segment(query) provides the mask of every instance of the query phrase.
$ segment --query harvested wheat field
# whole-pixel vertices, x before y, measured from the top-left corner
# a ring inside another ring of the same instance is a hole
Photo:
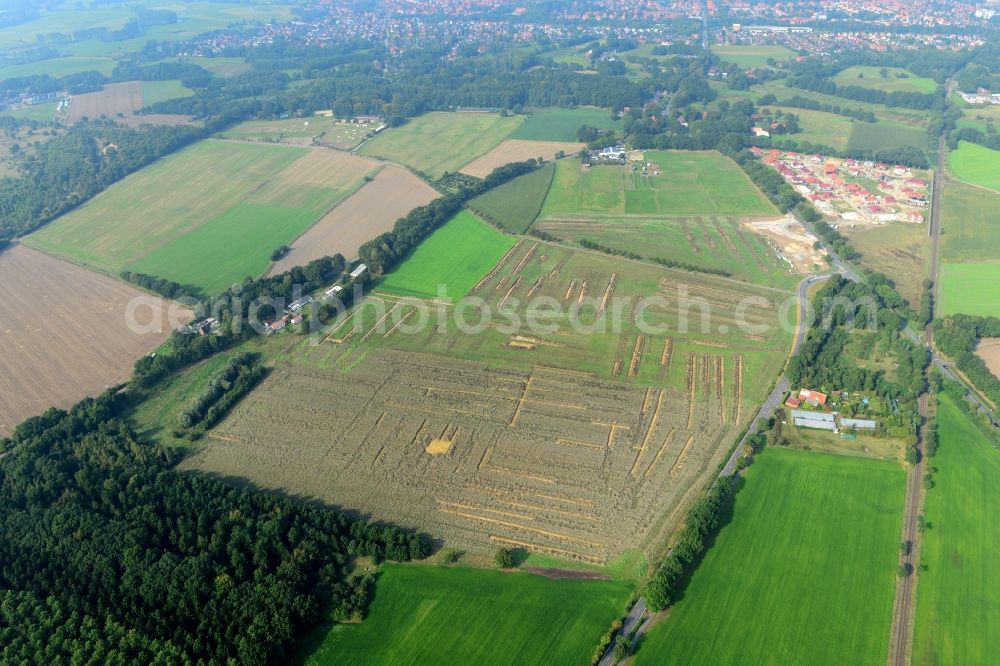
[[[540,157],[549,160],[554,159],[557,152],[561,151],[568,155],[575,155],[584,147],[584,143],[522,140],[505,140],[498,146],[486,154],[474,160],[461,169],[462,173],[482,178],[490,174],[494,169],[513,162],[518,162]]]
[[[402,168],[389,164],[376,174],[374,179],[330,211],[292,244],[290,252],[271,267],[270,274],[282,273],[297,265],[304,265],[314,259],[339,253],[350,259],[356,257],[358,248],[365,242],[392,229],[396,220],[414,208],[428,203],[439,196],[438,192]],[[343,155],[328,150],[330,155]]]
[[[73,96],[66,118],[67,123],[75,123],[86,117],[92,119],[97,119],[104,115],[112,119],[120,113],[129,116],[143,107],[142,84],[138,81],[106,84],[103,90]]]
[[[117,281],[22,246],[14,246],[0,255],[0,434],[7,435],[20,422],[53,406],[67,408],[86,396],[95,394],[130,377],[134,360],[154,349],[168,337],[170,328],[166,302]],[[125,318],[130,302],[143,304],[135,309],[135,320],[153,332],[131,331]],[[188,312],[177,307],[177,326],[189,320]]]
[[[683,508],[723,457],[739,426],[727,421],[721,404],[696,377],[718,371],[710,356],[691,358],[691,390],[656,389],[603,380],[589,373],[539,366],[523,371],[439,356],[378,349],[368,351],[343,345],[302,343],[208,438],[183,466],[247,479],[262,485],[356,509],[363,514],[441,536],[455,546],[487,551],[502,545],[592,563],[604,563],[676,524]]]
[[[978,343],[975,354],[984,360],[989,370],[996,376],[1000,378],[1000,338],[984,338]]]

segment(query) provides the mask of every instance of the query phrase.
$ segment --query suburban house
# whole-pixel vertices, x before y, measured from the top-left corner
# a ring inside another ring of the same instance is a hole
[[[825,405],[827,401],[828,397],[826,394],[816,391],[808,389],[801,389],[798,396],[800,400],[806,402],[811,405],[816,407]]]

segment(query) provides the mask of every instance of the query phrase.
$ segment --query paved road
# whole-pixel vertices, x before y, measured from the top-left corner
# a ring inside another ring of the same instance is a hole
[[[754,432],[761,421],[770,417],[781,403],[790,386],[788,379],[782,373],[771,393],[756,415],[744,436],[736,447],[718,477],[730,476],[735,472],[745,444],[749,436]],[[792,352],[796,351],[803,342],[807,332],[806,318],[808,289],[815,283],[829,279],[832,274],[809,276],[800,283],[797,292],[799,304],[799,315],[795,338],[793,342]],[[630,636],[635,628],[634,640],[638,639],[644,632],[647,626],[645,600],[639,597],[628,613],[619,634]],[[599,662],[599,666],[612,666],[614,662],[614,639]]]

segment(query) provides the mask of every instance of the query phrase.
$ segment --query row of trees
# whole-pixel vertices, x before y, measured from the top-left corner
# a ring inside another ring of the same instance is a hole
[[[758,106],[770,106],[791,107],[824,112],[851,118],[864,122],[875,123],[879,120],[873,112],[847,107],[843,107],[837,104],[821,103],[816,100],[797,95],[781,100],[773,94],[766,94],[757,101]]]
[[[256,386],[265,374],[265,368],[260,364],[258,355],[248,352],[241,352],[229,360],[226,365],[211,377],[205,389],[179,416],[180,425],[184,428],[190,428],[199,424],[204,428],[208,428],[217,423],[234,404]]]
[[[637,260],[647,260],[666,267],[682,269],[691,272],[697,272],[728,277],[733,275],[729,272],[719,268],[706,267],[661,257],[647,257],[634,252],[612,248],[582,237],[578,242],[582,247],[615,256],[622,256]],[[548,239],[542,238],[548,240],[554,240],[550,235]]]
[[[141,288],[155,293],[172,300],[177,300],[183,298],[198,298],[199,290],[195,287],[178,283],[174,281],[145,274],[130,271],[126,271],[119,274],[122,279]]]
[[[179,454],[140,442],[121,417],[132,395],[115,390],[83,401],[68,412],[53,409],[20,425],[5,445],[11,450],[0,462],[0,604],[0,660],[9,663],[142,663],[266,664],[287,662],[300,638],[328,612],[340,617],[356,616],[368,598],[364,581],[349,581],[343,572],[350,558],[360,556],[406,560],[424,557],[429,552],[423,538],[281,496],[227,483],[213,477],[174,471]]]

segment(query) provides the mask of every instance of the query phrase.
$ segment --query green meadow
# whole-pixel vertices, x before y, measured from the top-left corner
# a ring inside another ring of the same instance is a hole
[[[993,150],[970,142],[961,141],[957,150],[950,151],[948,155],[948,166],[953,176],[961,181],[1000,192],[1000,151]]]
[[[997,291],[997,285],[1000,285],[1000,261],[962,263],[944,262],[940,265],[938,307],[941,315],[964,314],[983,316],[1000,316],[1000,296]]]
[[[538,215],[551,185],[557,164],[550,161],[541,168],[514,179],[471,200],[468,205],[487,221],[500,226],[509,232],[517,234],[526,232]]]
[[[248,276],[258,276],[267,269],[271,252],[280,245],[290,243],[334,205],[362,185],[364,176],[375,170],[367,163],[360,163],[357,172],[348,169],[319,176],[316,182],[301,182],[300,169],[291,169],[299,159],[313,159],[310,149],[205,140],[157,162],[113,185],[102,193],[24,239],[28,245],[107,273],[117,274],[126,270],[150,274],[200,288],[206,294],[218,292]]]
[[[932,79],[918,76],[904,69],[891,67],[885,68],[870,66],[853,66],[843,70],[833,77],[834,82],[839,86],[854,86],[882,90],[886,92],[906,92],[933,93],[938,84]],[[881,73],[885,69],[885,76]]]
[[[399,665],[476,664],[482,666],[572,664],[587,664],[598,641],[625,607],[633,589],[629,583],[605,580],[554,580],[526,573],[426,566],[385,565],[379,573],[369,614],[360,624],[325,627],[313,634],[300,661],[308,666],[349,665]]]
[[[569,142],[577,140],[577,131],[582,124],[600,129],[621,130],[622,121],[612,119],[610,110],[591,107],[578,107],[572,109],[554,108],[534,111],[525,121],[512,132],[508,138],[513,139]]]
[[[874,123],[854,122],[847,147],[850,151],[871,151],[891,149],[907,145],[915,146],[926,152],[928,145],[928,138],[926,132],[920,128],[886,122]]]
[[[106,76],[110,76],[116,64],[115,60],[107,58],[77,57],[60,57],[20,64],[0,66],[0,80],[46,74],[54,78],[60,78],[74,74],[90,71],[96,71]]]
[[[499,114],[487,113],[433,112],[412,119],[401,127],[387,129],[367,143],[359,150],[362,154],[381,158],[403,164],[436,179],[446,172],[454,172],[466,164],[496,147],[505,139],[523,122],[523,118],[514,116],[503,118]]]
[[[724,526],[671,612],[638,644],[634,664],[737,664],[884,665],[888,648],[905,492],[905,473],[898,463],[785,449],[767,449],[745,474],[745,485],[736,496],[731,521]]]
[[[143,104],[149,106],[162,101],[186,97],[193,95],[193,91],[182,85],[181,81],[175,80],[168,80],[164,81],[143,81],[141,85]]]
[[[772,140],[779,144],[785,139],[797,142],[805,142],[829,146],[837,150],[845,150],[852,135],[855,123],[849,118],[836,114],[791,107],[782,107],[768,106],[764,108],[779,110],[796,115],[799,119],[799,124],[802,131],[791,135],[772,135]]]
[[[1000,601],[996,593],[1000,586],[1000,532],[995,523],[1000,510],[1000,457],[996,440],[980,431],[950,394],[939,396],[937,419],[940,441],[939,452],[929,463],[935,468],[934,487],[928,490],[925,502],[925,518],[932,526],[923,533],[920,556],[927,569],[919,572],[913,654],[913,663],[917,665],[992,663],[996,657],[996,647],[1000,642]]]
[[[1000,193],[950,180],[945,183],[942,204],[941,260],[946,261],[964,262],[973,261],[994,261],[1000,258],[1000,219],[996,216],[1000,208]]]
[[[434,298],[438,292],[438,285],[447,285],[449,297],[455,299],[465,296],[484,275],[488,273],[516,242],[513,237],[504,235],[478,219],[471,213],[463,211],[425,239],[398,268],[386,276],[379,285],[379,289],[403,295]]]
[[[732,160],[714,151],[646,151],[645,160],[653,164],[647,176],[641,175],[641,167],[610,165],[596,165],[582,169],[578,160],[563,160],[558,163],[556,176],[539,218],[583,214],[692,215],[705,214],[736,215],[776,215],[777,211]]]
[[[766,66],[768,60],[772,59],[776,62],[786,62],[796,54],[782,45],[713,45],[710,50],[724,61],[731,62],[739,66],[748,68]]]

